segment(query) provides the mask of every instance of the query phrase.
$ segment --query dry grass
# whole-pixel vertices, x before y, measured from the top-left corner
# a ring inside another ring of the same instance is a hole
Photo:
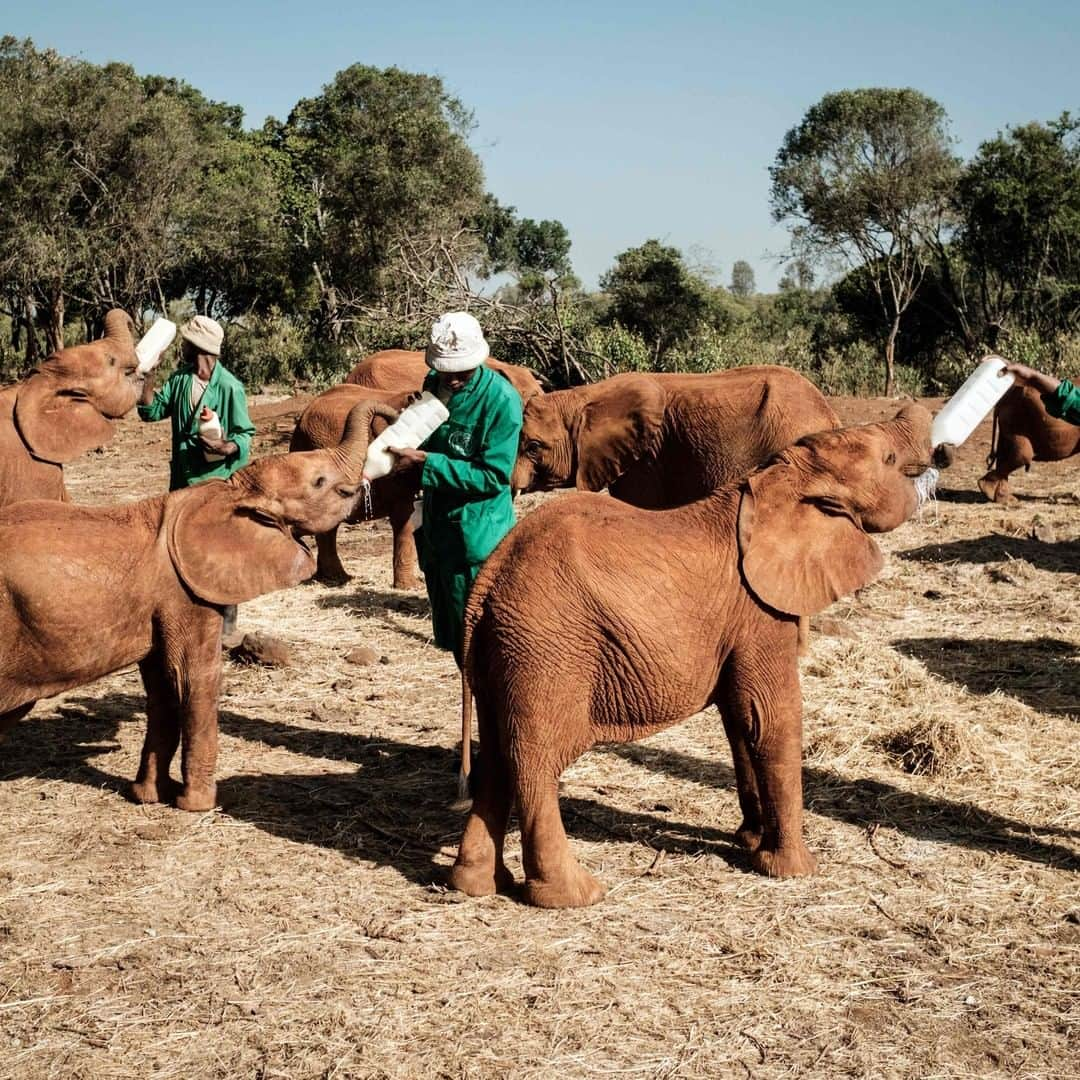
[[[642,743],[590,753],[565,774],[563,808],[577,853],[612,889],[603,904],[580,912],[537,912],[504,897],[474,902],[439,886],[461,824],[444,806],[452,793],[457,681],[452,662],[431,647],[424,600],[391,592],[385,528],[351,529],[343,555],[357,578],[346,588],[301,587],[242,607],[242,628],[276,634],[294,647],[302,666],[278,671],[229,664],[222,710],[221,809],[201,816],[128,804],[119,793],[134,769],[145,717],[138,677],[127,671],[42,705],[0,747],[0,1077],[374,1077],[1061,1076],[1079,1072],[1080,808],[1077,462],[1038,467],[1014,484],[1023,501],[1008,511],[974,501],[982,440],[945,476],[938,506],[883,540],[890,557],[879,581],[827,613],[804,664],[808,838],[822,859],[817,878],[783,883],[754,876],[730,835],[738,819],[729,755],[718,717],[708,712]],[[87,502],[131,497],[164,482],[165,433],[128,425],[117,445],[70,470],[74,497]],[[927,747],[935,769],[912,775],[884,747],[899,740]],[[357,645],[370,645],[388,662],[354,668],[343,659]],[[840,402],[850,418],[886,412],[884,402]],[[263,448],[287,438],[287,422],[269,419]],[[1030,539],[1036,514],[1056,532],[1055,544]],[[519,850],[512,839],[509,864],[520,874]]]

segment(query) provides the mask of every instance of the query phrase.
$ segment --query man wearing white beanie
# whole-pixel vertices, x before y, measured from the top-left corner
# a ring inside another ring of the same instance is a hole
[[[431,370],[423,386],[444,401],[450,416],[419,449],[392,450],[398,457],[396,470],[420,466],[424,516],[416,540],[421,568],[424,573],[431,605],[435,644],[450,651],[461,666],[464,606],[481,565],[515,523],[510,481],[523,421],[520,395],[506,379],[483,364],[490,353],[480,325],[470,313],[454,312],[443,315],[433,326],[425,357]]]

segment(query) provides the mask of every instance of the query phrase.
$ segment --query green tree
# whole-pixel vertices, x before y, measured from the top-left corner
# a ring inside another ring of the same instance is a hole
[[[731,277],[730,292],[741,299],[746,299],[753,295],[756,290],[754,272],[750,264],[743,260],[738,260],[733,264]]]
[[[318,97],[301,100],[274,133],[274,144],[288,156],[292,172],[287,201],[296,256],[314,282],[318,303],[317,327],[321,335],[338,341],[350,319],[428,272],[441,272],[443,264],[477,258],[476,241],[467,228],[482,205],[482,174],[479,161],[467,143],[473,117],[459,100],[446,92],[440,78],[356,64],[340,72]]]
[[[795,256],[812,259],[824,255],[842,258],[852,268],[873,268],[869,283],[881,311],[885,344],[885,393],[894,393],[896,346],[902,320],[919,289],[932,255],[932,243],[945,226],[956,169],[943,108],[917,90],[872,88],[828,94],[810,108],[799,125],[788,132],[770,170],[772,211],[775,221],[790,223]]]
[[[692,336],[708,316],[710,309],[709,286],[686,268],[681,251],[652,239],[615,257],[615,265],[600,278],[600,287],[611,296],[607,320],[641,335],[649,345],[656,361],[669,349]]]
[[[1048,336],[1075,329],[1080,319],[1080,122],[1066,114],[1050,124],[1031,123],[1010,129],[981,145],[974,159],[965,167],[957,185],[956,205],[960,221],[956,242],[943,262],[953,294],[956,313],[968,338],[996,348],[1001,332],[1015,327]],[[957,256],[963,272],[957,272]]]

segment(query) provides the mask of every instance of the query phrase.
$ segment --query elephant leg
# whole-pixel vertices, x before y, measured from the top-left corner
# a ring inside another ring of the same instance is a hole
[[[721,708],[721,714],[732,753],[739,802],[742,815],[742,820],[736,832],[736,837],[740,845],[754,852],[761,844],[763,827],[761,804],[746,734],[745,726],[734,717],[729,717],[729,710]]]
[[[410,524],[413,508],[413,500],[409,498],[390,504],[388,516],[393,534],[393,585],[394,589],[414,590],[420,587],[414,538],[414,527]]]
[[[606,894],[603,885],[584,869],[571,854],[558,803],[558,781],[561,770],[549,759],[536,760],[543,742],[531,741],[526,754],[517,762],[517,801],[522,837],[522,850],[525,876],[524,897],[527,902],[540,907],[553,908],[585,907],[598,902]]]
[[[170,777],[170,766],[180,741],[180,726],[176,691],[164,668],[163,659],[156,650],[138,664],[147,696],[147,728],[141,755],[139,770],[130,790],[133,799],[139,803],[172,802],[179,793],[180,785]]]
[[[450,886],[471,896],[482,896],[511,891],[514,883],[513,877],[503,860],[503,845],[512,802],[512,785],[506,764],[498,750],[497,733],[487,731],[481,721],[481,745],[486,751],[476,760],[471,777],[473,792],[472,807],[463,833],[455,863],[450,872],[448,881]]]
[[[180,697],[183,790],[175,801],[179,809],[195,812],[212,810],[216,803],[216,788],[215,777],[218,749],[218,704],[221,676],[219,635],[206,630],[200,634],[201,628],[190,628],[200,642],[186,649],[179,666],[182,689]],[[211,642],[212,648],[207,647],[206,640]]]
[[[1025,436],[1001,434],[992,467],[978,482],[979,488],[988,500],[1000,504],[1009,504],[1015,502],[1009,483],[1009,477],[1012,472],[1029,467],[1034,458],[1034,451],[1030,439]]]
[[[802,709],[796,657],[797,624],[783,623],[781,640],[774,634],[763,634],[733,658],[729,696],[724,708],[730,708],[731,724],[740,728],[750,759],[761,804],[761,839],[751,858],[754,868],[770,877],[808,876],[816,871],[816,859],[803,841],[802,754]]]
[[[351,578],[342,565],[337,548],[337,535],[339,526],[335,526],[331,531],[315,535],[317,551],[317,568],[315,576],[316,580],[329,585],[342,585],[348,582]]]
[[[6,734],[16,723],[30,712],[35,702],[29,702],[14,709],[0,714],[0,739],[2,739]]]

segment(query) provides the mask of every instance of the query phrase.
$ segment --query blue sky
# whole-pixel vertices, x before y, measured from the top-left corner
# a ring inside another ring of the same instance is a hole
[[[787,233],[769,220],[767,170],[786,131],[827,91],[865,86],[914,86],[945,106],[962,155],[1006,125],[1080,111],[1080,3],[1048,0],[1018,4],[908,0],[903,5],[848,2],[800,3],[566,2],[555,0],[525,5],[429,2],[322,4],[193,1],[163,10],[148,2],[0,1],[0,30],[92,61],[123,60],[142,72],[181,76],[212,98],[241,104],[252,127],[271,114],[283,119],[297,98],[313,95],[341,68],[359,62],[438,74],[476,115],[473,144],[484,164],[489,190],[528,217],[560,219],[570,230],[575,268],[589,286],[623,249],[655,236],[718,266],[726,283],[734,259],[750,261],[762,289],[775,285]]]

